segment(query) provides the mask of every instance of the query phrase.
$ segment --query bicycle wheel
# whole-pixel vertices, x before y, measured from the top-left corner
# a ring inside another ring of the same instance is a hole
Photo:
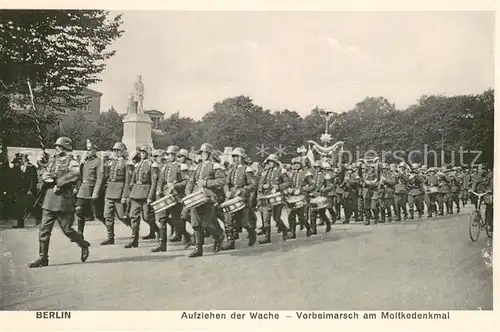
[[[493,231],[492,226],[489,222],[486,221],[485,228],[486,233],[488,237],[488,238],[492,238]]]
[[[471,215],[470,219],[469,228],[469,234],[470,238],[474,243],[478,240],[480,232],[481,222],[481,216],[478,210],[474,210]]]

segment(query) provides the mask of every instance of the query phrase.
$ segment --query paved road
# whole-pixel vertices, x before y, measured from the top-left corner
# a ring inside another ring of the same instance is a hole
[[[484,232],[477,244],[469,241],[467,231],[470,207],[459,215],[387,225],[364,226],[360,224],[335,225],[330,234],[315,236],[307,239],[302,231],[298,239],[283,243],[277,234],[273,234],[274,243],[247,248],[244,240],[239,240],[236,251],[213,254],[208,243],[205,257],[194,259],[186,258],[188,252],[180,245],[170,245],[168,253],[150,254],[155,241],[143,241],[137,249],[122,249],[130,236],[129,230],[121,225],[117,228],[118,244],[110,247],[98,246],[105,233],[103,226],[92,222],[84,234],[92,244],[90,260],[83,264],[79,262],[79,248],[67,240],[57,226],[54,230],[50,251],[50,267],[30,270],[26,265],[38,256],[37,228],[1,229],[1,309],[8,310],[65,309],[70,310],[148,310],[247,309],[372,310],[435,310],[458,309],[467,310],[492,309],[492,271],[483,262],[481,250],[488,245]]]

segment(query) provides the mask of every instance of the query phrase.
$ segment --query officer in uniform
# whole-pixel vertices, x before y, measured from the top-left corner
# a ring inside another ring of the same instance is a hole
[[[437,214],[436,199],[437,194],[435,193],[427,192],[425,197],[427,206],[428,208],[428,217],[432,217],[432,213]],[[433,187],[437,187],[438,185],[438,179],[436,175],[435,176],[436,170],[434,167],[430,167],[426,173],[426,180],[425,184],[428,189]]]
[[[87,140],[87,156],[81,167],[81,183],[76,196],[77,200],[76,205],[76,212],[78,231],[83,234],[85,225],[86,217],[85,212],[90,209],[92,212],[94,217],[97,218],[99,214],[97,207],[97,202],[103,181],[103,165],[97,155],[97,147],[91,142]]]
[[[305,195],[307,196],[315,190],[313,179],[313,173],[308,169],[302,169],[303,165],[301,158],[297,157],[292,160],[292,167],[295,167],[291,177],[290,187],[284,192],[290,196]],[[306,206],[302,206],[302,207],[289,210],[288,221],[291,234],[290,239],[296,239],[296,219],[298,218],[300,224],[305,226],[307,236],[311,236],[313,233],[306,216]]]
[[[406,163],[401,162],[397,171],[396,178],[396,183],[394,187],[395,195],[395,206],[396,208],[395,221],[401,221],[401,212],[403,212],[403,216],[404,220],[408,220],[407,203],[407,196],[408,192],[407,189],[407,185],[409,177],[406,173]]]
[[[168,147],[166,152],[167,156],[167,164],[162,167],[159,174],[156,190],[156,200],[171,194],[178,203],[166,210],[160,211],[156,213],[156,219],[160,226],[160,242],[158,247],[152,250],[154,252],[162,252],[166,251],[167,225],[167,221],[176,231],[176,238],[172,239],[172,242],[179,242],[184,235],[186,243],[190,243],[190,234],[186,232],[185,222],[181,223],[180,219],[182,210],[182,206],[181,202],[188,178],[185,170],[187,166],[181,163],[176,160],[179,149],[177,146],[173,145]]]
[[[188,179],[196,167],[195,166],[189,155],[189,152],[185,149],[180,149],[178,155],[177,153],[177,158],[178,162],[182,164],[181,171],[184,177]],[[183,206],[180,217],[181,229],[186,229],[186,223],[190,221],[190,210],[186,210]],[[189,247],[190,245],[194,245],[193,238],[190,234],[191,241],[188,243],[186,243],[186,247]]]
[[[409,218],[413,221],[414,217],[415,206],[417,211],[419,219],[423,214],[423,196],[422,198],[423,191],[422,184],[423,186],[422,180],[417,172],[419,165],[413,163],[411,173],[408,179],[408,202],[410,215]]]
[[[320,197],[327,197],[334,189],[331,176],[326,171],[330,166],[327,162],[315,161],[314,166],[316,171],[313,179],[314,183],[315,191],[314,191],[308,195],[312,198]],[[317,229],[316,220],[318,216],[326,225],[325,233],[330,232],[331,228],[331,221],[327,218],[326,213],[326,208],[316,209],[311,207],[310,222],[312,230],[312,234],[317,234]]]
[[[66,137],[61,137],[56,140],[55,146],[56,152],[56,156],[49,166],[47,172],[44,173],[43,178],[46,188],[44,200],[42,207],[43,209],[42,220],[39,231],[39,258],[34,262],[29,264],[29,268],[35,268],[47,266],[49,262],[48,255],[50,239],[51,234],[54,224],[57,219],[62,230],[67,237],[73,242],[77,243],[81,249],[81,261],[85,262],[89,255],[89,249],[90,244],[85,240],[83,234],[76,231],[71,227],[74,221],[74,201],[72,193],[74,184],[78,179],[80,175],[79,165],[69,157],[68,152],[72,151],[72,140]]]
[[[236,197],[240,197],[244,200],[245,206],[240,210],[233,214],[229,213],[225,213],[225,219],[224,219],[227,242],[222,246],[222,250],[230,250],[235,249],[235,234],[237,234],[235,227],[235,223],[239,223],[241,227],[247,229],[249,241],[248,245],[253,247],[257,238],[254,221],[250,216],[250,208],[254,191],[256,187],[256,180],[254,171],[251,167],[246,165],[245,160],[245,151],[241,148],[235,148],[232,152],[233,163],[228,170],[228,173],[224,189],[226,200],[232,199]]]
[[[134,165],[134,171],[131,177],[131,187],[129,196],[130,200],[130,216],[133,238],[131,242],[124,247],[129,248],[138,247],[138,242],[141,217],[150,225],[150,233],[142,239],[154,239],[159,230],[155,222],[154,212],[150,204],[153,202],[154,198],[158,173],[158,166],[148,158],[149,154],[148,146],[143,145],[139,148],[141,161]]]
[[[285,171],[281,166],[278,157],[274,154],[270,154],[264,161],[265,168],[263,170],[259,179],[258,188],[258,195],[269,195],[279,191],[282,192],[290,186],[290,181]],[[282,233],[283,240],[287,240],[289,230],[283,222],[281,218],[283,205],[279,204],[271,207],[261,207],[264,229],[264,239],[259,241],[260,244],[264,244],[271,243],[271,216],[272,216]]]
[[[208,143],[203,143],[199,151],[201,155],[201,161],[191,175],[186,185],[185,194],[189,195],[198,190],[204,190],[210,199],[209,201],[201,206],[191,209],[191,218],[192,226],[195,232],[195,248],[188,257],[198,257],[203,255],[204,235],[204,229],[214,238],[214,252],[220,251],[224,236],[222,229],[216,225],[216,221],[214,202],[217,202],[216,191],[222,191],[225,183],[225,175],[223,166],[211,160],[214,149],[212,145]]]
[[[113,145],[112,151],[113,153],[113,158],[106,167],[104,181],[107,184],[105,194],[105,200],[104,215],[107,232],[107,239],[102,242],[101,245],[109,245],[114,244],[114,229],[115,213],[120,220],[126,225],[130,227],[131,225],[128,216],[125,212],[125,205],[129,194],[130,186],[129,188],[130,175],[127,169],[127,160],[123,157],[127,147],[122,142],[118,142]]]
[[[446,210],[447,214],[451,214],[450,213],[449,194],[450,188],[449,181],[446,174],[449,171],[445,168],[444,167],[440,173],[439,171],[437,175],[438,179],[438,185],[439,191],[437,195],[437,201],[439,209],[439,215],[444,215],[444,207],[446,207]]]
[[[454,167],[453,171],[449,174],[448,178],[450,186],[450,191],[448,200],[450,205],[450,214],[453,214],[453,204],[455,204],[457,211],[457,213],[460,213],[460,198],[459,198],[462,185],[462,179],[460,175],[460,170],[458,167]]]

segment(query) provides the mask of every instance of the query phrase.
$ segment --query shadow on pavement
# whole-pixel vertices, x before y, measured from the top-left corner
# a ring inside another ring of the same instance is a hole
[[[161,261],[173,259],[179,257],[186,256],[184,255],[164,255],[158,254],[160,255],[146,255],[130,257],[126,257],[110,258],[98,260],[90,260],[84,263],[78,261],[74,262],[65,263],[59,264],[51,264],[51,266],[64,266],[80,264],[109,264],[113,263],[132,262],[140,262]]]
[[[336,233],[333,228],[330,234],[317,233],[319,234],[308,238],[301,234],[297,239],[291,240],[283,241],[280,234],[272,234],[272,243],[268,244],[257,244],[253,247],[248,247],[246,240],[237,241],[237,250],[222,251],[217,254],[223,254],[234,256],[255,256],[275,251],[286,252],[302,247],[302,248],[325,243],[328,242],[340,241],[344,239],[360,237],[372,233],[371,231],[364,231],[362,232],[349,230],[349,232],[338,234],[339,228]]]

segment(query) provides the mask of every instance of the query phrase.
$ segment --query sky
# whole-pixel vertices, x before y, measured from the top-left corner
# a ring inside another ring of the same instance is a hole
[[[103,93],[100,111],[105,111],[112,106],[120,113],[126,112],[128,94],[133,92],[137,75],[142,75],[144,86],[144,108],[162,111],[168,115],[178,111],[184,116],[200,119],[213,108],[214,103],[230,97],[245,95],[264,108],[274,111],[288,109],[305,116],[316,106],[338,112],[349,110],[358,102],[369,96],[383,96],[401,109],[415,103],[421,95],[439,94],[448,95],[479,93],[494,86],[494,13],[490,12],[192,12],[158,11],[123,11],[124,35],[111,46],[117,51],[100,77],[103,81],[90,87]]]

